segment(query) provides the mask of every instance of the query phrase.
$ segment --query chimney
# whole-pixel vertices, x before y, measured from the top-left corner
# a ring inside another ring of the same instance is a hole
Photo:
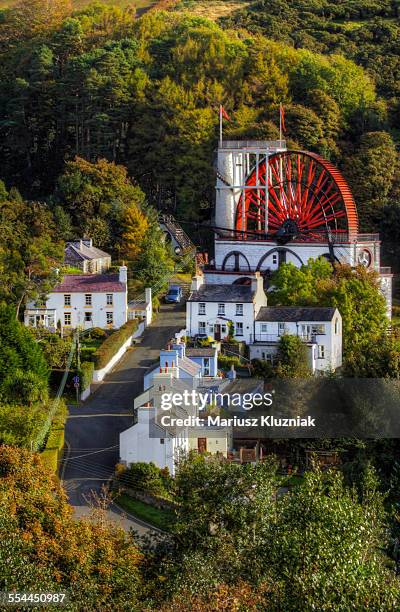
[[[127,284],[127,276],[128,270],[126,266],[124,265],[119,267],[119,282],[126,284]]]
[[[256,271],[254,276],[251,281],[251,286],[252,292],[256,292],[257,293],[260,289],[263,290],[263,278],[260,273],[259,271]]]
[[[145,303],[148,304],[152,302],[152,289],[150,288],[145,288]]]
[[[198,274],[192,278],[191,286],[191,290],[194,291],[198,290],[204,283],[204,276],[201,272],[200,274]]]
[[[90,238],[85,238],[84,237],[83,242],[87,247],[92,248],[93,244],[93,240]]]

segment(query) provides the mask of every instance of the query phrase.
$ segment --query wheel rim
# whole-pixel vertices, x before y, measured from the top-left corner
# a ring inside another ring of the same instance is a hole
[[[358,233],[358,217],[355,203],[349,187],[339,170],[328,161],[313,153],[300,151],[285,151],[268,157],[268,196],[266,186],[267,174],[265,157],[250,173],[246,181],[246,188],[239,201],[236,213],[236,229],[240,232],[256,232],[274,234],[289,220],[297,225],[299,232],[299,239],[309,241],[327,239],[327,234],[353,235]],[[266,200],[268,203],[267,224],[265,218]]]

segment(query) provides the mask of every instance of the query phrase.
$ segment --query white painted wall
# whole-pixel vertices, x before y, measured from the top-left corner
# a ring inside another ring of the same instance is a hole
[[[250,337],[253,332],[253,322],[255,315],[255,305],[252,303],[243,303],[243,315],[236,315],[236,303],[225,303],[225,315],[218,315],[218,303],[214,302],[206,302],[205,315],[199,314],[199,302],[188,302],[186,310],[187,320],[187,326],[190,336],[194,336],[200,333],[199,323],[203,321],[206,325],[206,335],[214,338],[215,325],[221,325],[221,338],[225,337],[228,333],[228,322],[231,321],[235,324],[235,338],[240,341],[250,342]],[[236,335],[236,325],[238,322],[243,324],[243,335]]]
[[[127,320],[127,292],[113,292],[113,306],[107,305],[107,293],[91,293],[92,299],[92,304],[90,307],[85,305],[85,293],[68,293],[71,297],[71,306],[64,306],[65,301],[63,293],[50,293],[46,302],[46,308],[56,310],[57,323],[59,321],[63,327],[75,328],[80,326],[84,329],[89,329],[95,327],[116,329],[122,326]],[[113,312],[113,322],[111,325],[107,324],[107,312]],[[70,313],[71,317],[71,325],[67,326],[64,322],[66,313]],[[85,312],[91,313],[93,321],[85,322]]]
[[[311,354],[309,356],[310,364],[313,364],[313,369],[320,371],[328,371],[335,370],[342,365],[342,318],[337,310],[331,322],[324,321],[316,322],[302,321],[285,323],[285,329],[280,332],[278,322],[255,322],[255,335],[257,342],[251,344],[250,349],[250,359],[263,359],[263,353],[277,353],[280,338],[283,333],[302,336],[303,332],[303,326],[324,325],[325,330],[325,334],[312,334],[312,338],[309,342]],[[324,351],[324,358],[318,358],[318,346],[322,346]]]

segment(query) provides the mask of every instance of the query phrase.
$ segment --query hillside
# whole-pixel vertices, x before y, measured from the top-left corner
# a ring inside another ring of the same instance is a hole
[[[113,6],[118,6],[122,8],[129,7],[134,7],[140,12],[144,10],[149,8],[155,4],[157,0],[102,0],[102,4]],[[72,0],[73,6],[78,9],[83,8],[92,3],[93,3],[93,0]],[[18,0],[0,0],[0,8],[5,8],[13,6],[17,4]]]

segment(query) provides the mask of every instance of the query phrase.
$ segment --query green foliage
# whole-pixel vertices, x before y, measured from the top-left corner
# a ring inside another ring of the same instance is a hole
[[[56,475],[58,468],[59,451],[56,448],[45,448],[40,455],[43,465]]]
[[[46,449],[57,449],[57,451],[61,451],[64,446],[64,429],[55,429],[51,426],[48,438],[46,444]]]
[[[42,429],[45,425],[49,408],[47,404],[40,403],[30,407],[24,405],[13,404],[0,404],[0,444],[22,447],[30,449],[32,442],[34,442]]]
[[[226,370],[230,369],[232,365],[236,368],[240,368],[242,364],[240,358],[236,356],[232,356],[220,354],[218,356],[218,366]]]
[[[174,268],[173,259],[164,242],[162,231],[155,224],[150,226],[149,231],[141,246],[141,250],[134,263],[133,270],[135,276],[142,282],[145,287],[151,287],[155,295],[162,292],[166,287],[170,276]]]
[[[387,372],[382,364],[387,363],[388,355],[383,354],[386,345],[386,333],[387,325],[385,301],[379,289],[379,281],[376,273],[369,271],[362,267],[352,269],[348,266],[336,264],[334,270],[324,257],[297,268],[291,263],[282,265],[274,275],[272,281],[274,289],[270,294],[272,304],[314,306],[328,306],[338,308],[343,320],[343,349],[346,373],[350,375],[367,376],[384,376]]]
[[[71,337],[62,338],[57,334],[51,332],[45,328],[28,328],[38,343],[48,364],[49,368],[53,368],[62,369],[66,367],[72,345],[72,341]]]
[[[156,495],[161,494],[166,492],[170,485],[170,479],[164,472],[153,463],[138,462],[130,464],[126,470],[118,474],[119,478],[124,485],[133,489],[147,493]]]
[[[63,210],[67,210],[78,235],[89,235],[97,246],[117,250],[121,239],[121,233],[120,226],[128,208],[132,206],[142,206],[144,202],[144,196],[140,188],[132,183],[127,176],[127,172],[124,167],[108,162],[104,159],[91,163],[81,158],[77,157],[74,161],[68,162],[64,174],[58,178],[56,197],[63,205]]]
[[[94,363],[92,362],[86,361],[81,363],[80,374],[80,379],[81,391],[86,390],[90,385],[93,379]]]
[[[304,342],[297,336],[287,334],[281,337],[279,343],[279,364],[276,369],[277,375],[283,378],[304,378],[311,375],[310,367],[308,363],[307,348]]]
[[[117,330],[110,335],[106,339],[96,351],[93,356],[94,369],[103,369],[122,346],[132,335],[136,330],[138,326],[138,320],[130,320]]]
[[[47,389],[49,373],[45,358],[40,347],[35,341],[29,330],[16,320],[14,308],[0,304],[0,398],[3,402],[32,404],[40,400],[45,400],[47,396]]]

